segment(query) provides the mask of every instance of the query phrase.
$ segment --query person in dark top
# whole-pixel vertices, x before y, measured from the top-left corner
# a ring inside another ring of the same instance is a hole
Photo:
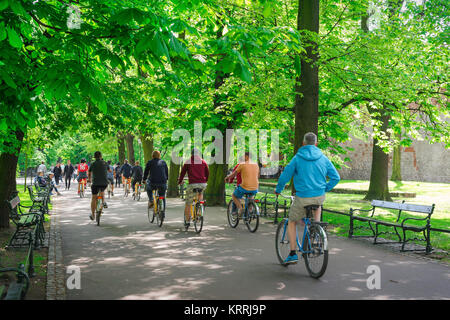
[[[124,185],[124,189],[126,183],[131,183],[131,175],[132,168],[127,159],[126,160],[125,158],[124,163],[121,168],[120,171],[122,178],[122,184]]]
[[[88,182],[92,181],[91,190],[92,188],[91,210],[92,214],[89,216],[91,220],[95,220],[95,213],[97,205],[97,194],[100,193],[103,198],[103,204],[104,208],[107,208],[107,204],[104,200],[104,191],[107,187],[108,183],[107,175],[111,170],[108,165],[103,159],[100,151],[96,151],[94,155],[96,160],[90,165],[88,172]]]
[[[56,185],[59,185],[60,177],[61,179],[62,173],[61,164],[59,163],[57,163],[53,170],[54,176],[55,181]]]
[[[120,173],[121,167],[120,162],[117,162],[117,163],[114,169],[115,183],[115,187],[120,187],[121,180]]]
[[[168,169],[167,165],[165,161],[161,160],[161,155],[159,151],[155,150],[152,154],[152,160],[148,161],[145,168],[143,179],[147,183],[147,188],[146,188],[149,200],[148,204],[149,208],[153,207],[153,190],[158,190],[158,196],[164,197],[164,207],[165,205],[165,195],[167,188],[168,173]]]
[[[132,167],[132,184],[133,196],[135,193],[135,187],[136,183],[142,184],[143,174],[143,170],[141,166],[138,164],[141,164],[137,160],[134,167]]]
[[[70,185],[73,173],[74,173],[75,169],[71,163],[71,162],[72,161],[68,160],[66,166],[65,164],[63,175],[65,178],[65,186],[66,190],[68,190],[70,189]]]

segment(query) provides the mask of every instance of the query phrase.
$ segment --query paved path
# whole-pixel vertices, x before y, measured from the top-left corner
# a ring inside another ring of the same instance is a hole
[[[81,272],[81,289],[66,290],[66,299],[252,299],[450,299],[450,267],[431,261],[393,252],[363,241],[353,240],[331,236],[329,263],[326,273],[320,280],[310,279],[302,260],[295,266],[283,267],[278,264],[274,248],[275,226],[267,223],[262,224],[256,233],[251,235],[241,223],[235,230],[227,225],[225,208],[207,208],[204,228],[199,236],[194,231],[182,232],[182,212],[184,203],[178,199],[168,199],[166,219],[162,228],[148,222],[146,212],[146,196],[139,202],[122,198],[122,188],[109,201],[100,228],[88,219],[90,198],[81,199],[77,196],[74,184],[71,191],[62,191],[62,196],[52,198],[59,218],[64,266],[79,265]],[[379,266],[381,273],[381,289],[368,289],[366,282],[369,276],[366,269],[371,265]]]

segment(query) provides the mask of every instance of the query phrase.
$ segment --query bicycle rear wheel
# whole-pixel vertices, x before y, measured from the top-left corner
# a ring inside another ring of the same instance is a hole
[[[247,216],[245,222],[248,229],[251,233],[253,233],[257,231],[259,224],[259,209],[257,205],[253,202],[249,202],[247,208]]]
[[[284,218],[279,224],[277,228],[275,240],[275,245],[277,256],[279,263],[283,265],[283,266],[287,266],[284,262],[290,252],[290,246],[287,229],[288,223],[288,219]]]
[[[200,233],[202,229],[203,225],[203,221],[204,207],[202,204],[197,204],[194,218],[194,226],[196,233]]]
[[[97,205],[96,214],[96,218],[97,226],[100,226],[100,220],[102,212],[103,204],[102,199],[97,199]]]
[[[327,236],[325,230],[319,225],[314,225],[314,224],[309,227],[309,236],[304,240],[307,241],[305,251],[308,251],[302,254],[305,260],[306,268],[311,277],[316,278],[320,278],[325,272],[327,267],[328,259],[328,249]]]
[[[153,223],[155,218],[155,214],[153,208],[154,207],[149,207],[147,203],[147,213],[148,219],[150,223]]]
[[[237,207],[235,212],[232,212],[233,204],[233,200],[230,200],[229,204],[228,202],[227,212],[227,216],[229,225],[233,228],[236,228],[239,223],[239,216],[238,218]]]
[[[165,212],[164,202],[162,199],[158,199],[157,206],[157,211],[156,216],[157,220],[157,224],[160,228],[162,225],[164,220],[164,216]]]

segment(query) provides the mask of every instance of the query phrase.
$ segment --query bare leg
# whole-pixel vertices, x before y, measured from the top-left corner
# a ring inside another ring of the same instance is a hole
[[[319,207],[316,211],[315,209],[314,216],[314,221],[319,222],[321,217],[321,206],[319,206]]]
[[[92,216],[95,220],[95,213],[97,205],[97,194],[93,195],[92,194],[91,204],[91,208]]]
[[[184,213],[185,213],[186,222],[190,222],[190,204],[186,204],[185,207]]]
[[[238,210],[239,213],[242,209],[242,206],[240,200],[241,199],[238,199],[233,193],[232,196],[233,201],[235,204]]]

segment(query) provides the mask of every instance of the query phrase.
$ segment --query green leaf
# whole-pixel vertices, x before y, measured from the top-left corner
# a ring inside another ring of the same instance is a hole
[[[296,55],[294,61],[294,67],[297,75],[300,76],[301,72],[301,63],[299,55]]]
[[[241,64],[237,64],[235,69],[234,72],[234,73],[240,77],[240,79],[248,83],[251,83],[252,81],[252,77],[250,72],[246,67]]]
[[[5,10],[8,6],[8,0],[0,0],[0,11]]]
[[[21,48],[23,44],[21,39],[14,29],[8,28],[7,27],[8,39],[11,46],[17,48]]]
[[[4,24],[4,22],[3,22],[1,23],[0,24],[0,41],[2,41],[6,39],[7,35],[6,30]]]
[[[13,80],[8,73],[7,73],[2,70],[1,72],[0,70],[0,75],[1,77],[5,82],[8,86],[14,89],[18,88],[17,87],[17,86]]]

